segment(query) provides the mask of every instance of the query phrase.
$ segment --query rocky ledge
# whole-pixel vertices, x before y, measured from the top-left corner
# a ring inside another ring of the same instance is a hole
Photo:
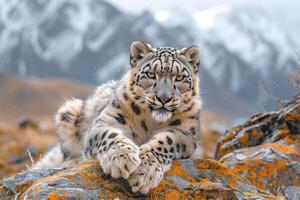
[[[300,94],[277,112],[264,113],[252,117],[246,122],[227,131],[219,140],[216,151],[216,159],[182,160],[174,161],[172,168],[168,171],[159,186],[147,195],[137,194],[132,193],[126,180],[112,178],[103,174],[97,161],[92,161],[85,163],[81,163],[71,168],[65,168],[22,172],[11,178],[0,181],[0,199],[10,198],[31,199],[173,199],[294,199],[300,199]]]

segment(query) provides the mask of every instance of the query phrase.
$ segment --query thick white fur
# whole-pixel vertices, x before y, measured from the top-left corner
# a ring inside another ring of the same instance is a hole
[[[59,145],[56,145],[43,156],[38,162],[33,165],[32,169],[45,169],[52,168],[61,167],[61,166],[63,162],[63,154]]]
[[[152,116],[154,120],[155,120],[159,122],[165,122],[171,118],[173,114],[172,112],[168,112],[168,111],[162,113],[162,112],[155,110],[154,109],[151,113]]]

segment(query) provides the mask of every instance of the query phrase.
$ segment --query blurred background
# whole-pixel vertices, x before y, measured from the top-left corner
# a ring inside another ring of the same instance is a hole
[[[15,133],[15,142],[20,136],[20,140],[36,138],[36,144],[32,145],[32,140],[24,143],[12,143],[7,149],[22,145],[27,151],[36,155],[39,150],[54,140],[52,130],[45,145],[40,144],[44,139],[31,133],[19,133],[9,128],[19,123],[19,129],[29,125],[34,128],[51,129],[53,125],[53,116],[58,107],[66,100],[72,97],[86,98],[97,85],[111,79],[119,79],[122,74],[129,69],[129,46],[133,40],[144,40],[151,43],[153,47],[168,46],[180,48],[194,44],[200,47],[202,56],[200,76],[201,93],[204,104],[202,128],[221,130],[257,113],[277,109],[282,101],[289,99],[299,90],[300,75],[298,58],[300,43],[300,2],[296,0],[225,0],[201,0],[197,1],[187,0],[142,1],[138,0],[29,0],[0,0],[0,124],[5,127],[3,133]],[[22,162],[22,157],[8,156],[8,162]],[[0,143],[6,143],[14,139],[0,136]]]

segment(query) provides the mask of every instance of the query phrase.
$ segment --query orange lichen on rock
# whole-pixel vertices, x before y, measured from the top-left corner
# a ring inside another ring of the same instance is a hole
[[[280,190],[287,196],[292,196],[296,199],[300,199],[299,193],[299,189],[294,189],[300,186],[300,99],[300,95],[298,95],[283,108],[280,111],[257,115],[250,118],[249,121],[228,131],[230,138],[225,134],[218,142],[216,153],[216,159],[219,159],[222,164],[231,169],[242,177],[250,181],[250,183],[258,188],[269,191],[275,194]]]
[[[221,160],[222,163],[237,173],[242,177],[250,181],[252,185],[264,190],[275,192],[279,189],[293,185],[296,186],[300,186],[300,177],[296,170],[292,170],[291,163],[294,162],[299,163],[300,159],[299,152],[290,147],[283,144],[277,143],[271,144],[264,144],[256,147],[252,147],[239,150],[237,150],[223,157]]]
[[[85,163],[81,163],[69,169],[60,169],[50,172],[46,170],[47,175],[34,179],[35,173],[40,175],[42,171],[32,171],[30,176],[25,173],[17,175],[17,177],[9,180],[4,180],[2,184],[7,192],[14,194],[20,193],[20,198],[37,199],[62,199],[67,198],[83,199],[83,197],[93,199],[111,199],[115,198],[122,199],[139,199],[141,198],[156,199],[216,199],[221,197],[232,198],[243,197],[247,198],[249,194],[259,196],[268,194],[271,199],[273,196],[253,186],[245,179],[239,177],[239,175],[216,161],[215,160],[187,160],[175,161],[172,167],[158,187],[151,191],[147,196],[140,194],[136,194],[132,193],[126,180],[120,179],[115,179],[103,174],[97,161],[92,161]],[[30,185],[24,190],[19,190],[15,186],[18,182],[18,176],[22,177],[22,181],[23,185]]]
[[[166,195],[166,200],[169,200],[180,199],[181,195],[178,191],[175,190],[170,192]]]
[[[69,197],[63,194],[57,194],[53,193],[55,194],[49,194],[48,196],[48,200],[53,200],[66,199]]]

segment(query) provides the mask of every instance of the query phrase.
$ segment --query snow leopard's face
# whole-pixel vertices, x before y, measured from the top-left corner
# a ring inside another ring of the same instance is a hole
[[[139,41],[135,41],[131,47],[131,63],[134,73],[131,79],[134,79],[135,85],[143,90],[143,95],[146,102],[151,110],[152,116],[156,121],[166,121],[171,118],[174,112],[182,105],[187,103],[194,95],[198,94],[198,80],[197,75],[200,59],[200,55],[198,47],[193,46],[179,50],[172,48],[151,48],[149,44]]]

